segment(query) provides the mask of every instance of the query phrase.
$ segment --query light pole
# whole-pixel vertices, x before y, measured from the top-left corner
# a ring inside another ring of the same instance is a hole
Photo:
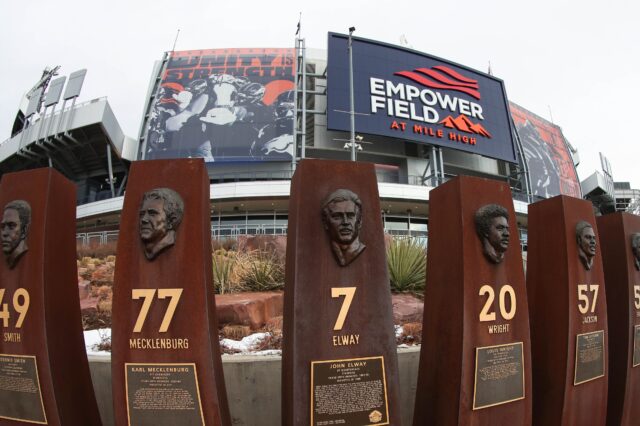
[[[356,161],[355,133],[355,119],[354,96],[353,73],[353,65],[352,42],[352,34],[355,30],[355,27],[350,27],[349,30],[348,46],[349,60],[349,74],[350,102],[350,133],[351,155],[351,161]]]

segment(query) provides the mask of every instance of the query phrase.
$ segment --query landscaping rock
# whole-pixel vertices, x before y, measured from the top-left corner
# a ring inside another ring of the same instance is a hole
[[[263,293],[241,293],[220,295],[216,295],[216,308],[219,326],[229,324],[250,326],[253,331],[265,325],[267,321],[274,317],[281,316],[283,311],[283,294],[280,292],[265,292]]]
[[[393,316],[395,324],[403,324],[411,322],[417,322],[421,323],[423,319],[423,301],[410,294],[393,294],[392,298]]]
[[[90,314],[94,314],[98,312],[98,305],[99,299],[96,297],[88,297],[80,301],[81,313],[84,315]]]

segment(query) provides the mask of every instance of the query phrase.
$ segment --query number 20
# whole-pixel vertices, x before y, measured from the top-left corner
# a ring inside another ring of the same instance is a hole
[[[500,288],[499,297],[499,308],[501,316],[506,320],[510,320],[513,319],[516,313],[516,295],[512,286],[508,285],[505,285]],[[496,321],[496,312],[489,312],[494,301],[495,297],[495,292],[492,286],[484,285],[479,290],[479,296],[488,295],[487,299],[479,315],[479,322]],[[508,294],[510,302],[510,308],[507,312],[506,305],[506,298]]]

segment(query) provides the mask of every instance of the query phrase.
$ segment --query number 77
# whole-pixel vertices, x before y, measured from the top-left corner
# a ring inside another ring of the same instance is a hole
[[[164,299],[168,297],[171,299],[168,306],[159,329],[159,332],[163,333],[168,331],[172,319],[174,315],[179,300],[184,289],[179,288],[177,289],[158,289],[158,299]],[[134,326],[133,332],[141,332],[143,326],[151,306],[154,297],[156,293],[156,289],[132,289],[132,299],[144,299],[141,309]]]

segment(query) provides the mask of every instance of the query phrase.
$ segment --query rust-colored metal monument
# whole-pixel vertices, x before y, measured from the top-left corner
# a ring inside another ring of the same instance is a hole
[[[606,285],[607,309],[609,329],[609,381],[607,415],[607,425],[618,425],[631,426],[637,424],[640,418],[640,344],[640,216],[624,213],[615,213],[596,218],[602,246],[602,255]]]
[[[3,175],[0,187],[0,205],[3,209],[1,226],[3,257],[0,261],[0,324],[3,328],[0,343],[0,423],[13,425],[44,424],[57,426],[74,425],[92,426],[101,424],[90,375],[83,335],[77,284],[75,226],[76,220],[75,185],[53,169],[39,169]]]
[[[528,307],[517,222],[513,207],[511,191],[505,183],[484,179],[460,176],[430,191],[429,238],[422,343],[413,425],[470,425],[531,424],[532,409],[531,388],[531,364]]]
[[[282,414],[283,426],[340,424],[347,425],[400,425],[397,359],[383,231],[375,172],[372,164],[318,160],[302,160],[292,180],[289,215],[284,315],[283,348]]]
[[[210,229],[209,182],[204,161],[191,159],[136,162],[131,167],[121,222],[114,285],[112,349],[112,373],[115,425],[151,425],[158,426],[189,425],[231,425],[220,356],[212,274]]]
[[[608,349],[607,301],[598,232],[592,206],[588,201],[566,196],[559,196],[529,205],[527,281],[531,320],[534,398],[533,411],[534,425],[605,425],[607,410],[607,364],[609,360]]]

